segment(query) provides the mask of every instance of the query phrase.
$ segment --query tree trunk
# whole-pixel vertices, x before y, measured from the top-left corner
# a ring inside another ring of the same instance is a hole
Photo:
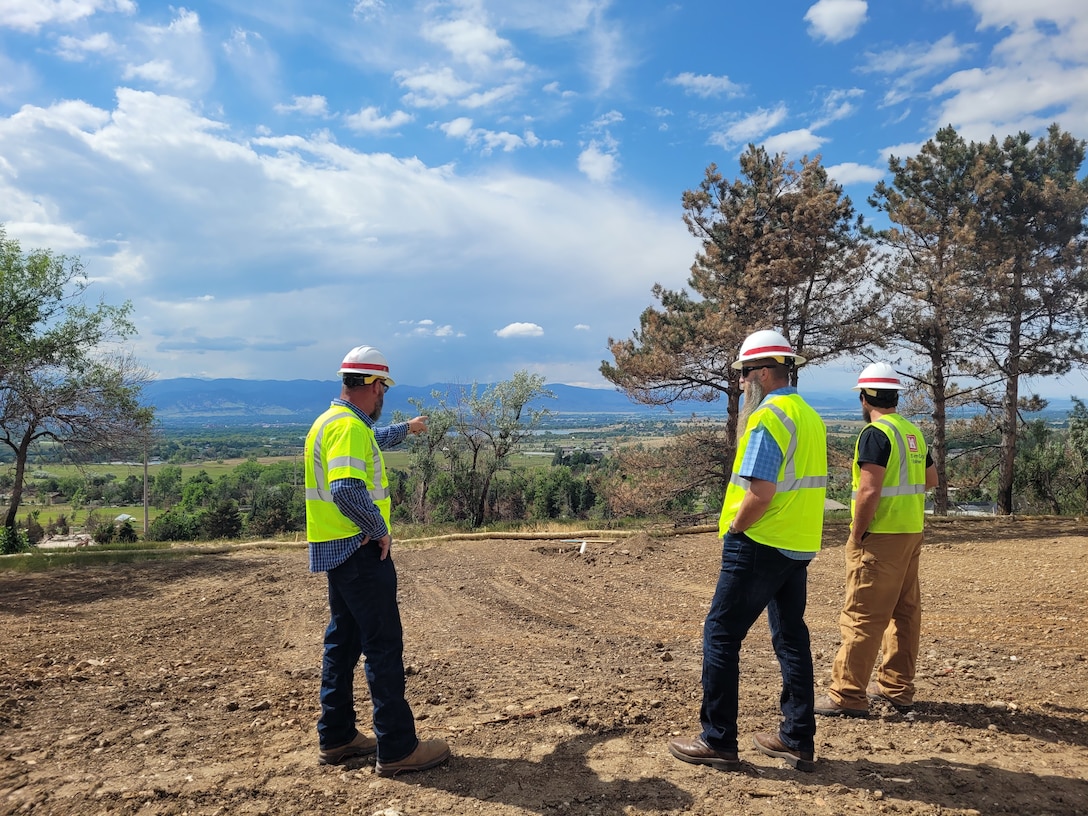
[[[25,484],[25,475],[30,439],[29,435],[20,444],[15,453],[15,468],[10,501],[4,521],[4,526],[10,529],[15,529],[17,513],[20,506]]]
[[[1013,511],[1013,484],[1015,467],[1018,413],[1018,377],[1009,376],[1006,385],[1001,427],[999,481],[997,493],[997,509],[999,515],[1010,515]]]
[[[934,504],[934,515],[947,516],[949,507],[949,495],[947,479],[947,389],[942,364],[943,350],[934,356],[934,362],[932,369],[934,373],[933,392],[934,405],[932,415],[934,422],[934,434],[930,450],[938,476],[938,483],[934,490],[933,498]]]
[[[482,476],[482,483],[479,490],[477,505],[473,511],[472,525],[473,529],[482,526],[486,517],[486,510],[488,493],[493,474],[489,472]]]
[[[998,514],[1009,515],[1013,513],[1013,492],[1019,412],[1019,396],[1018,391],[1021,361],[1021,333],[1023,328],[1024,303],[1022,262],[1018,256],[1014,263],[1009,287],[1010,293],[1008,352],[1004,374],[1006,378],[1000,441],[999,483],[997,493]]]

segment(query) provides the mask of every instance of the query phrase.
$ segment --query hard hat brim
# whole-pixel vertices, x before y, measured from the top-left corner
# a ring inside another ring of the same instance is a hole
[[[866,390],[904,390],[904,387],[900,381],[887,378],[867,378],[860,381],[850,389],[855,391]]]
[[[346,374],[355,374],[376,377],[383,380],[388,388],[395,385],[395,381],[386,374],[375,371],[373,366],[364,364],[343,364],[337,373],[341,375]]]
[[[800,366],[806,362],[807,358],[791,351],[768,354],[764,353],[743,357],[732,363],[731,368],[735,370],[739,370],[755,360],[767,359],[775,357],[789,357],[793,358],[794,365]]]

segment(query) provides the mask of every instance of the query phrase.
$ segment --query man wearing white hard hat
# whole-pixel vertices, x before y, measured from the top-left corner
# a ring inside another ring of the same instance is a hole
[[[737,451],[719,522],[722,545],[721,571],[704,627],[701,722],[703,732],[696,738],[670,741],[668,750],[679,760],[730,771],[742,768],[738,753],[739,660],[742,641],[763,611],[767,611],[774,649],[781,667],[783,684],[780,699],[782,719],[777,732],[754,734],[752,743],[762,754],[781,759],[798,770],[813,771],[815,731],[813,673],[809,633],[804,617],[807,597],[807,565],[820,549],[828,472],[826,429],[820,417],[789,384],[794,367],[806,362],[780,333],[764,329],[747,337],[732,368],[738,369],[745,395]]]
[[[925,491],[937,485],[937,472],[920,429],[897,412],[899,393],[904,387],[899,375],[889,363],[876,362],[863,369],[856,385],[866,425],[857,439],[852,470],[851,528],[846,547],[846,596],[839,620],[841,644],[834,663],[828,694],[816,699],[816,713],[823,716],[867,717],[869,700],[887,702],[903,713],[910,710],[914,702],[916,665],[920,641],[921,605],[918,571],[923,534]],[[868,682],[880,649],[883,655],[875,681]]]
[[[387,389],[394,384],[386,357],[373,346],[358,346],[347,353],[339,369],[342,385],[340,397],[315,421],[306,438],[305,474],[307,533],[311,571],[327,573],[330,619],[325,635],[320,699],[322,712],[318,722],[319,764],[340,764],[351,758],[377,753],[376,771],[383,776],[428,769],[448,760],[451,751],[442,739],[418,740],[413,715],[406,699],[402,628],[397,601],[397,576],[390,553],[391,542],[389,482],[381,450],[403,442],[408,434],[426,431],[426,417],[416,417],[407,422],[376,429]],[[353,686],[355,669],[361,656],[365,658],[365,673],[371,697],[374,738],[357,728]]]

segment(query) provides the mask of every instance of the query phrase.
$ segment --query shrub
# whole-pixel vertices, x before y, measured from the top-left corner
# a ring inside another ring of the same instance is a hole
[[[49,522],[46,527],[46,531],[50,536],[61,535],[68,535],[70,530],[67,518],[63,513]]]
[[[202,514],[199,529],[202,538],[211,540],[216,539],[237,538],[242,534],[243,520],[236,503],[232,500],[223,500]]]
[[[100,544],[109,544],[115,539],[116,533],[116,527],[112,521],[108,521],[97,524],[91,528],[91,536],[95,543]]]
[[[152,522],[147,534],[148,540],[161,541],[191,541],[197,539],[198,519],[196,515],[188,513],[176,506],[162,515]]]
[[[116,537],[119,542],[126,543],[134,543],[138,541],[138,536],[132,524],[131,520],[126,519],[117,526],[117,532]]]
[[[7,555],[30,551],[32,548],[26,530],[20,527],[11,528],[7,527],[0,527],[0,554]]]
[[[37,546],[44,537],[45,533],[44,529],[38,520],[39,511],[33,511],[27,515],[25,522],[26,534],[29,542],[31,546]]]
[[[247,533],[260,536],[271,535],[305,529],[305,508],[301,491],[293,489],[290,485],[259,486],[254,492],[253,505],[246,523]]]

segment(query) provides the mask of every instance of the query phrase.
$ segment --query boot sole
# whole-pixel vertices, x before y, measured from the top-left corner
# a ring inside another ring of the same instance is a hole
[[[670,753],[676,758],[687,763],[697,765],[705,765],[723,771],[733,771],[742,770],[744,766],[742,760],[730,760],[718,758],[710,758],[696,757],[674,750],[672,746],[669,746]]]
[[[399,765],[395,763],[388,765],[383,765],[379,762],[376,766],[376,772],[379,776],[386,777],[392,777],[402,773],[407,773],[427,770],[438,766],[449,760],[451,754],[448,749],[444,755],[420,764],[404,765]]]
[[[758,740],[753,737],[753,745],[762,753],[767,756],[780,759],[784,761],[796,770],[804,772],[811,772],[815,770],[815,761],[803,759],[787,751],[779,751],[765,747]]]
[[[335,765],[342,764],[348,760],[373,755],[378,750],[374,747],[369,749],[359,749],[332,756],[319,756],[318,761],[318,765]]]
[[[828,716],[843,717],[863,719],[868,718],[869,714],[868,710],[840,708],[834,709],[815,709],[814,713],[820,716]]]

